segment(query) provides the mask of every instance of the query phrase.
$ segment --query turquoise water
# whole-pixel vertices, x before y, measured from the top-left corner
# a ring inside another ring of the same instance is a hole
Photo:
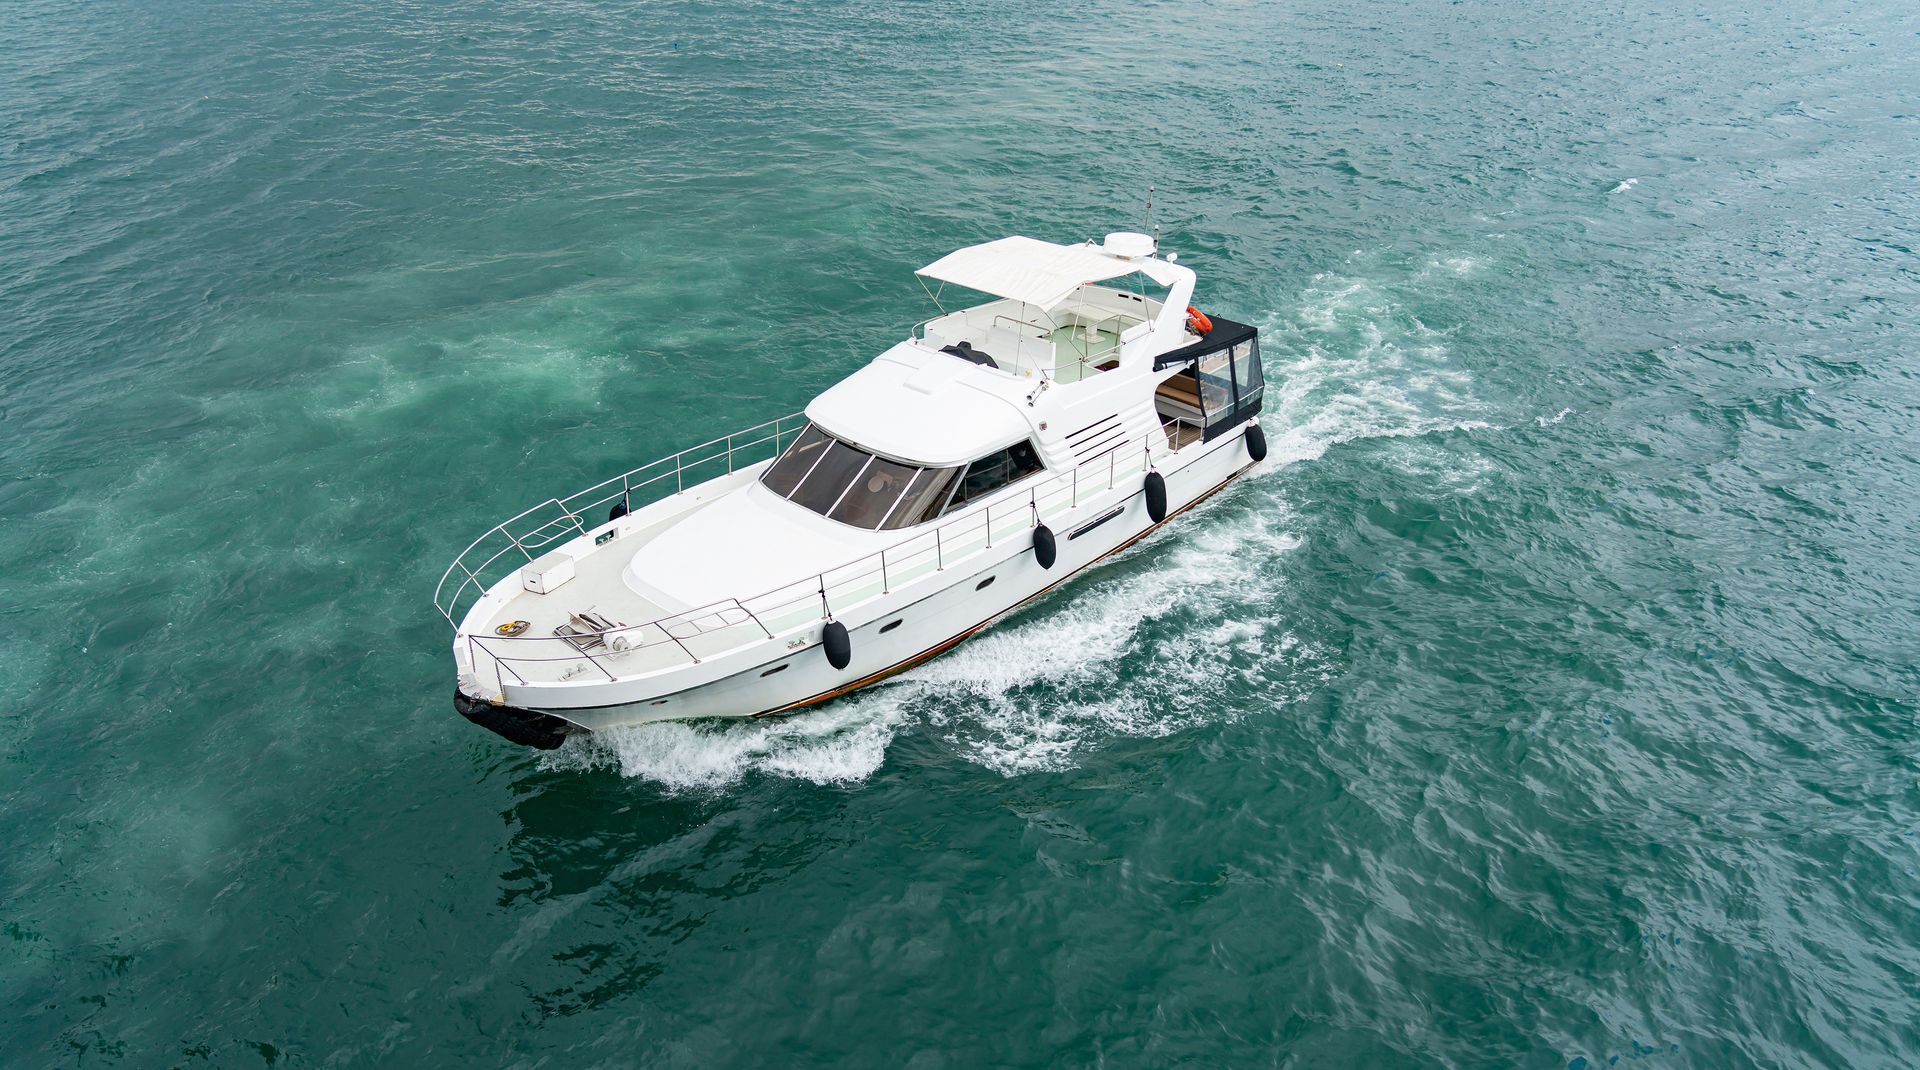
[[[1533,5],[798,4],[11,3],[0,9],[0,623],[8,632],[0,785],[0,1062],[10,1066],[713,1065],[1894,1066],[1920,1062],[1920,777],[1916,768],[1920,364],[1920,17],[1903,5]],[[928,313],[910,270],[957,246],[1014,232],[1071,241],[1138,224],[1150,183],[1165,244],[1202,273],[1201,306],[1263,327],[1270,378],[1269,462],[1176,528],[899,682],[780,723],[654,726],[535,755],[459,720],[433,582],[472,535],[523,506],[667,451],[795,409]]]

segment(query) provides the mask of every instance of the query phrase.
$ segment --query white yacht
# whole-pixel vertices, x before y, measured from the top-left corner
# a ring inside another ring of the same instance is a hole
[[[1113,233],[1099,244],[1062,245],[1016,236],[958,250],[918,271],[940,313],[794,414],[734,433],[535,506],[490,530],[458,556],[436,590],[435,604],[454,628],[458,711],[515,743],[552,749],[573,733],[659,720],[782,714],[826,702],[934,656],[1136,540],[1220,489],[1266,455],[1257,417],[1264,389],[1255,328],[1194,310],[1195,274],[1142,233]],[[948,286],[992,296],[987,303],[946,312]]]

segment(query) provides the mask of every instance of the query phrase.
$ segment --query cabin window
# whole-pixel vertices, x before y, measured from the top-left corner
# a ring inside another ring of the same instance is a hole
[[[762,477],[762,483],[782,497],[789,496],[811,470],[833,440],[815,427],[808,425],[789,447],[787,451]]]
[[[1216,319],[1214,334],[1204,341],[1155,358],[1155,371],[1184,366],[1181,371],[1160,382],[1156,389],[1156,409],[1163,420],[1172,420],[1185,429],[1172,431],[1178,444],[1183,446],[1197,430],[1207,442],[1236,428],[1261,410],[1264,385],[1257,335],[1252,327]]]
[[[761,475],[761,483],[775,493],[835,521],[863,529],[899,529],[922,523],[938,515],[963,471],[961,467],[923,468],[885,458],[836,439],[811,424],[798,436],[783,455]]]
[[[1214,414],[1223,413],[1233,408],[1230,354],[1225,350],[1199,358],[1197,365],[1197,376],[1203,409],[1211,418]]]
[[[1238,405],[1242,407],[1258,403],[1263,392],[1264,383],[1262,371],[1257,352],[1258,343],[1257,338],[1235,344],[1231,351],[1231,361],[1236,387]]]
[[[978,460],[969,465],[946,511],[950,512],[970,502],[993,492],[1039,470],[1042,466],[1038,453],[1030,441],[1024,441]]]
[[[810,424],[761,476],[761,483],[775,493],[835,521],[863,529],[896,530],[919,525],[1024,478],[1043,467],[1038,452],[1027,440],[961,467],[925,468],[882,457],[837,439]]]
[[[888,531],[914,526],[938,516],[963,469],[955,467],[938,469],[921,469],[915,476],[912,483],[892,512],[880,526]]]
[[[859,474],[827,515],[832,519],[860,528],[874,529],[880,526],[917,472],[917,468],[875,456]]]
[[[834,441],[827,449],[825,454],[800,483],[790,497],[795,502],[823,515],[829,512],[856,477],[872,458],[871,454],[840,441]]]

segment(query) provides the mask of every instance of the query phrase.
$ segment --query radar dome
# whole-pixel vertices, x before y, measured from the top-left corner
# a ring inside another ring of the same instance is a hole
[[[1114,232],[1106,235],[1102,250],[1109,255],[1129,259],[1152,255],[1155,249],[1154,239],[1146,234],[1131,232]]]

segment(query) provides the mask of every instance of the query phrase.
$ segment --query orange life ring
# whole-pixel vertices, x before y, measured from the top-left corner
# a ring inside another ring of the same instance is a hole
[[[1189,305],[1187,309],[1188,319],[1188,328],[1194,333],[1203,337],[1212,332],[1213,326],[1209,318],[1194,306]]]

